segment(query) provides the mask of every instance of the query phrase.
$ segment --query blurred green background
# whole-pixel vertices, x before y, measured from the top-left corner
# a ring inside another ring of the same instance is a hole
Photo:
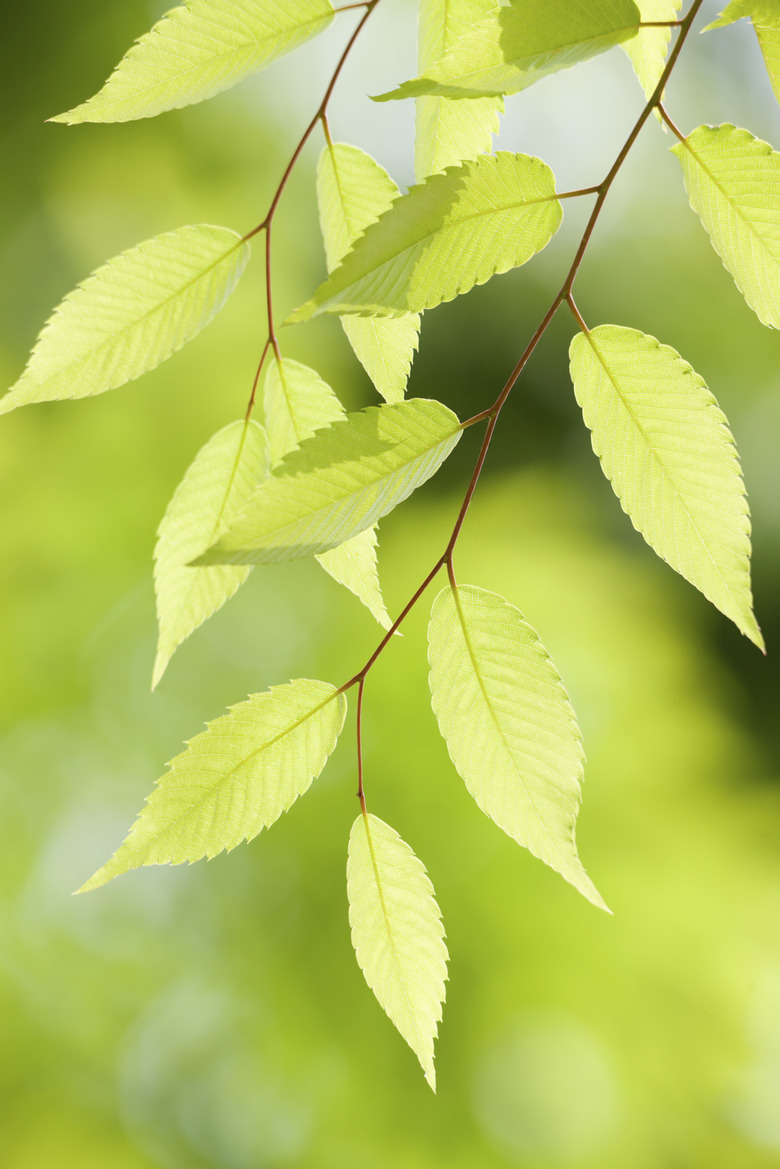
[[[668,137],[652,122],[614,187],[577,285],[587,322],[632,325],[677,348],[705,378],[729,417],[742,455],[754,520],[755,603],[770,651],[766,660],[642,544],[601,475],[567,380],[568,317],[560,315],[510,400],[456,558],[459,578],[505,594],[538,629],[565,679],[584,730],[589,765],[578,834],[582,859],[616,914],[608,919],[505,837],[477,811],[449,762],[429,707],[425,653],[426,598],[372,673],[365,697],[366,786],[371,809],[394,826],[428,866],[444,915],[452,961],[434,1099],[410,1053],[373,1000],[351,954],[344,883],[346,837],[356,809],[352,720],[322,778],[268,834],[210,864],[136,872],[87,897],[70,896],[118,845],[166,760],[208,720],[247,694],[300,675],[343,682],[370,654],[379,632],[357,602],[308,562],[256,572],[237,597],[179,651],[154,697],[148,691],[156,637],[150,563],[156,525],[189,461],[214,430],[242,414],[263,336],[262,264],[255,260],[226,311],[190,346],[140,382],[93,400],[27,408],[2,419],[0,605],[0,1161],[5,1169],[472,1169],[734,1169],[780,1165],[780,791],[777,762],[780,545],[778,340],[748,311],[688,207]],[[0,378],[10,386],[51,307],[96,265],[130,245],[186,222],[217,222],[244,232],[258,222],[356,17],[346,13],[322,39],[212,103],[114,128],[46,126],[43,120],[92,94],[127,47],[163,10],[154,3],[44,0],[5,16],[2,123]],[[409,392],[442,398],[465,418],[492,402],[565,273],[587,209],[567,202],[565,227],[539,260],[427,315]],[[542,154],[565,189],[599,182],[642,106],[626,57],[616,51],[512,99],[500,146]],[[371,150],[403,185],[411,182],[411,108],[366,100],[413,74],[415,9],[405,0],[383,0],[333,102],[333,135]],[[780,117],[747,26],[691,38],[669,93],[669,111],[682,128],[730,119],[780,146]],[[479,438],[472,430],[436,479],[382,524],[381,571],[390,612],[398,612],[446,540]],[[274,274],[279,317],[308,295],[324,271],[311,186],[317,143],[293,178],[278,221]],[[283,351],[316,367],[353,409],[375,400],[334,319],[283,332]],[[699,28],[719,10],[706,3]]]

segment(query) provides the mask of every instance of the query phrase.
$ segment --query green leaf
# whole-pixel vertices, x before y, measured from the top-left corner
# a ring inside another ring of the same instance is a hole
[[[575,845],[575,822],[579,806],[583,767],[581,736],[563,684],[537,634],[516,608],[497,595],[472,586],[446,587],[434,601],[429,628],[429,655],[432,704],[452,761],[480,808],[507,834],[555,870],[597,907],[608,909],[581,865]]]
[[[350,926],[358,963],[379,1003],[418,1058],[426,1078],[434,1093],[436,1087],[433,1049],[444,1001],[448,958],[440,912],[426,870],[414,853],[393,829],[372,814],[360,814],[352,826],[349,842],[347,876]]]
[[[701,592],[761,649],[764,643],[752,612],[749,564],[750,550],[748,510],[735,446],[724,417],[702,379],[673,349],[638,331],[615,326],[602,326],[574,338],[571,348],[571,370],[576,394],[592,436],[593,447],[624,509],[652,548]]]
[[[727,7],[719,19],[708,26],[704,31],[723,27],[742,18],[750,18],[753,24],[772,87],[778,101],[780,101],[780,3],[776,0],[734,0]]]
[[[84,103],[49,120],[71,124],[87,122],[122,122],[151,116],[210,98],[299,46],[328,27],[335,14],[329,0],[296,0],[282,4],[277,0],[188,0],[169,12],[131,47],[100,91]]]
[[[623,42],[622,46],[632,63],[634,70],[647,98],[651,97],[659,82],[664,70],[672,29],[668,28],[642,28],[631,38]],[[675,21],[678,17],[682,4],[682,0],[635,0],[643,22]]]
[[[509,7],[495,7],[488,17],[469,30],[433,65],[420,77],[374,99],[380,101],[431,95],[454,98],[465,98],[518,93],[548,75],[584,61],[635,35],[640,18],[639,10],[632,0],[539,0],[515,0]]]
[[[175,758],[157,784],[120,849],[78,892],[91,890],[132,869],[152,864],[178,864],[211,857],[251,839],[278,819],[322,771],[343,726],[347,707],[344,695],[325,682],[299,679],[252,696],[236,705],[189,742],[187,749]]]
[[[0,402],[0,415],[24,404],[91,396],[118,387],[154,368],[193,338],[214,318],[234,289],[250,255],[249,245],[230,229],[205,225],[184,227],[151,239],[117,256],[95,272],[61,302],[41,332],[22,376]]]
[[[156,687],[177,647],[232,596],[251,571],[249,567],[221,566],[198,568],[188,567],[190,561],[208,548],[231,523],[249,496],[270,471],[267,436],[263,427],[252,421],[231,423],[216,433],[200,451],[177,488],[160,525],[155,553],[155,582],[159,631],[158,649],[153,672],[152,689]]]
[[[339,143],[327,146],[322,154],[318,168],[317,187],[320,219],[325,245],[329,272],[339,263],[365,229],[390,207],[399,194],[398,188],[385,170],[368,155],[354,146]],[[393,320],[370,318],[342,319],[342,325],[356,355],[380,394],[389,402],[402,400],[418,340],[420,321],[419,314],[409,314]]]
[[[448,98],[422,97],[416,101],[415,172],[418,182],[430,175],[492,150],[492,135],[499,132],[499,117],[503,110],[503,97],[475,98],[467,104],[460,102],[456,105]],[[436,63],[458,40],[495,9],[495,0],[421,0],[419,12],[418,69],[421,74]]]
[[[355,246],[311,300],[292,315],[288,323],[305,320],[321,313],[369,313],[392,316],[433,307],[488,281],[492,276],[525,263],[546,246],[561,224],[562,210],[556,196],[552,171],[538,158],[499,152],[430,177],[401,198],[355,242]]]
[[[326,552],[370,527],[430,478],[458,442],[462,432],[457,416],[436,400],[414,399],[400,403],[372,407],[320,431],[288,455],[271,477],[257,490],[232,528],[197,563],[273,563]]]
[[[727,124],[717,127],[701,126],[672,148],[681,163],[691,206],[698,213],[715,249],[749,305],[765,325],[780,329],[780,154],[745,130]]]

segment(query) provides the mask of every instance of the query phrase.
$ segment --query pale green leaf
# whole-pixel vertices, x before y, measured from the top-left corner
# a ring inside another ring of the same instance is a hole
[[[114,855],[79,891],[89,891],[132,869],[152,864],[177,864],[212,857],[252,838],[279,818],[322,771],[343,727],[347,706],[345,696],[327,683],[302,678],[249,697],[207,726],[169,766],[151,794],[124,842]]]
[[[452,761],[480,808],[506,833],[555,870],[597,907],[608,909],[579,861],[575,841],[575,822],[579,808],[583,766],[581,736],[563,684],[537,634],[516,608],[497,595],[472,586],[446,587],[434,601],[429,628],[429,655],[432,704]]]
[[[672,31],[670,27],[664,28],[642,28],[631,38],[623,42],[622,46],[632,63],[634,70],[648,100],[657,87],[665,68],[667,53]],[[683,0],[635,0],[643,22],[677,21]]]
[[[229,228],[201,225],[184,227],[158,236],[121,254],[96,271],[61,302],[39,336],[22,376],[0,402],[0,415],[24,404],[92,396],[117,387],[158,366],[195,336],[212,320],[231,294],[249,258],[250,246]]]
[[[750,18],[753,24],[772,87],[776,97],[780,102],[780,0],[735,0],[727,6],[720,18],[708,26],[704,31],[721,27],[743,18]]]
[[[318,554],[316,558],[321,567],[338,583],[350,590],[365,606],[383,629],[390,629],[392,622],[385,605],[378,576],[377,555],[378,542],[376,524],[368,529],[359,533],[331,550]]]
[[[320,157],[317,180],[319,211],[329,272],[339,263],[365,229],[390,207],[399,194],[398,188],[385,170],[368,155],[356,147],[340,143],[327,146]],[[342,318],[342,325],[356,355],[379,392],[389,402],[402,400],[418,340],[420,321],[419,314],[409,314],[395,319],[359,318]]]
[[[335,14],[329,0],[298,0],[282,3],[277,0],[188,0],[170,11],[131,47],[100,91],[84,103],[50,120],[72,124],[87,122],[122,122],[151,116],[210,98],[299,46],[328,27]]]
[[[458,442],[462,432],[458,418],[439,401],[413,399],[399,403],[372,407],[318,432],[288,455],[271,477],[255,493],[234,525],[198,563],[273,563],[326,552],[370,527],[430,478]]]
[[[475,98],[466,104],[436,97],[420,97],[416,103],[415,152],[415,174],[419,182],[429,175],[491,151],[493,135],[499,132],[499,118],[503,110],[503,97]],[[495,9],[495,0],[421,0],[419,9],[418,70],[421,75],[434,64],[464,35]]]
[[[347,878],[350,926],[358,963],[379,1003],[418,1058],[430,1087],[435,1091],[434,1044],[442,1014],[448,958],[440,912],[424,866],[395,830],[373,815],[361,813],[354,822],[349,839]]]
[[[552,171],[539,159],[520,154],[498,153],[431,176],[400,199],[356,241],[354,248],[310,300],[290,317],[292,323],[323,313],[370,313],[393,316],[434,307],[486,282],[493,276],[525,263],[546,246],[561,224],[562,210],[556,196]]]
[[[749,305],[765,325],[780,329],[780,154],[745,130],[727,124],[717,127],[701,126],[672,148],[681,163],[691,206],[698,213],[715,249]]]
[[[750,550],[748,510],[736,450],[725,419],[702,379],[673,349],[640,332],[616,326],[602,326],[574,338],[571,348],[571,370],[576,394],[592,436],[593,447],[626,513],[653,549],[738,626],[758,647],[764,646],[752,609],[749,563]]]
[[[238,566],[189,567],[190,561],[207,549],[232,522],[246,500],[270,471],[267,437],[263,427],[252,421],[231,423],[216,433],[200,451],[177,488],[160,525],[155,552],[155,583],[159,631],[157,654],[154,666],[152,688],[156,687],[177,647],[232,596],[249,574],[251,568]]]
[[[548,75],[584,61],[635,35],[640,18],[639,10],[633,0],[515,0],[507,7],[497,7],[452,45],[439,61],[427,68],[422,76],[376,98],[380,101],[428,95],[455,98],[465,98],[518,93]]]

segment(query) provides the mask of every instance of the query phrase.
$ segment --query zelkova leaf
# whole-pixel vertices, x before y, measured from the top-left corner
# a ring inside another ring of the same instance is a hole
[[[270,478],[256,491],[231,529],[195,563],[274,563],[326,552],[374,525],[436,472],[461,437],[461,424],[455,415],[437,400],[413,399],[404,402],[369,408],[318,432],[287,456]]]
[[[467,32],[418,78],[374,99],[380,101],[428,95],[455,98],[465,98],[518,93],[548,75],[586,60],[635,35],[641,14],[633,0],[541,0],[514,0],[508,7],[494,7],[491,13]]]
[[[270,471],[267,436],[263,427],[251,420],[231,423],[216,433],[200,451],[177,488],[160,525],[155,552],[155,574],[159,635],[152,687],[156,687],[177,647],[200,625],[222,606],[245,581],[251,569],[239,566],[188,567],[190,561],[209,547],[230,524],[246,500]]]
[[[230,709],[189,742],[187,749],[175,758],[151,794],[124,842],[114,855],[79,891],[89,891],[132,869],[152,864],[178,864],[211,857],[251,839],[278,819],[322,771],[343,727],[347,705],[344,695],[325,682],[300,679],[254,695]]]
[[[370,225],[314,297],[289,318],[290,324],[323,313],[354,313],[396,316],[433,307],[486,282],[494,275],[524,264],[547,245],[560,225],[563,211],[556,197],[553,172],[539,159],[520,154],[498,153],[433,175],[398,199],[378,221]]]
[[[623,42],[622,46],[632,63],[634,70],[646,96],[649,100],[660,80],[664,69],[672,31],[671,27],[647,27],[639,30],[636,35]],[[643,22],[675,21],[678,17],[682,4],[682,0],[635,0]]]
[[[99,92],[79,106],[49,120],[71,124],[87,122],[122,122],[151,116],[210,98],[299,46],[328,27],[335,13],[329,0],[296,0],[282,4],[275,0],[188,0],[170,11],[130,48]]]
[[[415,151],[415,172],[418,183],[429,175],[491,151],[493,135],[499,132],[499,118],[503,110],[503,97],[488,96],[454,104],[450,99],[435,97],[420,97],[416,102]],[[421,75],[434,64],[464,35],[495,9],[494,0],[421,0],[419,9],[418,68]]]
[[[776,0],[732,0],[720,17],[703,31],[707,31],[725,26],[743,18],[750,18],[756,34],[770,81],[776,97],[780,102],[780,2]]]
[[[537,634],[514,607],[498,595],[472,586],[443,589],[433,604],[429,630],[430,683],[433,708],[452,761],[480,808],[506,833],[554,869],[597,907],[608,909],[579,861],[575,841],[575,822],[579,807],[583,767],[581,736],[563,684]]]
[[[263,388],[264,410],[271,437],[272,465],[277,466],[283,457],[320,429],[344,418],[345,412],[336,395],[315,371],[295,361],[274,361],[267,369]],[[370,527],[339,546],[316,557],[321,566],[332,578],[355,594],[383,628],[388,629],[392,623],[384,603],[378,578],[376,529]]]
[[[250,247],[235,232],[223,227],[201,225],[184,227],[153,238],[119,255],[91,275],[61,302],[40,334],[22,376],[0,401],[0,415],[24,404],[91,396],[116,388],[156,367],[200,332],[222,308],[235,287],[249,257]]]
[[[448,959],[440,911],[424,867],[411,849],[390,826],[371,814],[360,814],[352,826],[349,842],[347,876],[350,926],[358,963],[379,1003],[418,1058],[430,1087],[435,1091],[434,1042],[442,1015]]]
[[[780,154],[745,130],[727,124],[717,127],[701,126],[672,148],[680,161],[691,206],[698,213],[715,249],[749,305],[765,325],[780,329]]]
[[[702,379],[673,349],[638,331],[615,326],[602,326],[574,338],[571,348],[571,376],[595,450],[625,512],[653,549],[701,592],[760,648],[764,644],[753,614],[750,581],[750,521],[736,449],[724,417]]]
[[[365,229],[390,207],[399,194],[397,186],[383,168],[371,157],[356,147],[339,143],[326,146],[320,159],[317,180],[319,211],[329,272],[339,263]],[[353,350],[382,397],[389,402],[402,400],[418,340],[420,321],[419,314],[409,314],[395,319],[361,318],[342,318],[342,325]]]

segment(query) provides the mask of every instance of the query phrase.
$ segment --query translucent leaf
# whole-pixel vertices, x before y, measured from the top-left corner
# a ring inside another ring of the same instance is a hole
[[[264,382],[264,409],[271,436],[272,465],[276,467],[283,457],[320,429],[345,418],[344,408],[332,390],[315,371],[295,361],[286,360],[282,362],[274,361],[268,366]],[[375,527],[358,534],[339,546],[316,557],[321,566],[332,578],[355,594],[383,628],[389,629],[392,623],[383,600],[377,570],[377,540]]]
[[[0,402],[0,415],[24,404],[91,396],[118,387],[154,368],[194,337],[214,318],[234,289],[250,255],[250,248],[237,234],[226,228],[203,225],[184,227],[159,236],[117,256],[94,273],[63,300],[41,332],[22,376]]]
[[[780,329],[780,154],[745,130],[729,125],[716,127],[701,126],[672,148],[681,163],[691,206],[698,213],[715,249],[750,306],[765,325]]]
[[[397,833],[384,822],[371,814],[358,815],[350,834],[347,870],[349,914],[353,943],[361,970],[375,997],[418,1058],[430,1086],[435,1092],[434,1042],[442,1015],[448,959],[440,911],[424,866]]]
[[[750,18],[753,24],[772,87],[776,97],[780,102],[780,3],[776,0],[734,0],[726,8],[720,18],[711,24],[703,31],[707,31],[725,26],[742,18]]]
[[[360,234],[390,207],[399,194],[397,186],[383,168],[371,157],[356,147],[344,144],[325,147],[319,163],[317,183],[319,210],[329,272],[338,264]],[[395,319],[359,318],[342,319],[342,325],[356,355],[379,392],[389,402],[402,400],[418,340],[420,321],[419,314],[409,314]]]
[[[301,678],[253,696],[235,706],[190,741],[186,749],[171,762],[165,775],[160,779],[119,850],[79,891],[89,891],[132,869],[152,864],[177,864],[212,857],[252,838],[279,818],[319,775],[335,746],[346,716],[346,697],[329,684]]]
[[[421,97],[416,101],[415,172],[418,182],[430,175],[492,150],[492,135],[499,132],[499,117],[503,110],[503,97],[476,98],[466,104],[436,97]],[[421,75],[434,64],[464,35],[495,9],[495,0],[421,0],[419,12],[418,68]]]
[[[198,563],[272,563],[326,552],[372,526],[432,476],[460,439],[462,429],[456,416],[438,401],[413,399],[400,403],[372,407],[320,431],[290,454],[253,496],[234,525]]]
[[[355,246],[310,301],[291,315],[290,322],[305,320],[322,312],[394,315],[431,308],[528,261],[548,243],[562,222],[562,209],[556,197],[552,171],[539,159],[520,154],[498,153],[434,175],[402,197],[356,241]]]
[[[465,98],[518,93],[548,75],[586,60],[635,35],[640,18],[639,9],[631,0],[517,0],[508,7],[495,7],[489,15],[464,34],[446,53],[419,78],[403,84],[398,89],[375,98],[379,101],[431,95],[454,98]]]
[[[647,98],[651,97],[656,88],[665,68],[667,53],[672,31],[670,27],[664,28],[641,28],[637,34],[622,43],[622,47],[630,58],[635,72]],[[683,0],[635,0],[643,22],[677,21]]]
[[[328,27],[334,14],[329,0],[215,0],[188,0],[169,12],[131,47],[100,91],[84,103],[50,120],[72,124],[87,122],[122,122],[151,116],[210,98],[299,46]]]
[[[188,567],[190,561],[207,549],[230,524],[246,500],[270,471],[267,437],[263,427],[253,421],[232,423],[216,433],[200,451],[177,488],[160,525],[155,553],[155,584],[159,630],[158,648],[153,674],[152,689],[156,687],[177,647],[232,596],[249,574],[251,568],[238,566]]]
[[[597,907],[608,909],[579,861],[575,841],[575,821],[579,808],[583,766],[583,755],[580,732],[563,684],[538,636],[516,608],[497,595],[470,585],[444,589],[434,601],[429,628],[429,655],[432,704],[451,759],[480,808],[511,837],[559,873]]]
[[[635,527],[660,556],[689,581],[759,647],[764,646],[752,610],[749,564],[750,550],[748,510],[736,450],[725,419],[702,379],[673,349],[638,331],[615,326],[602,326],[574,338],[571,348],[571,369],[576,395],[605,473]]]

